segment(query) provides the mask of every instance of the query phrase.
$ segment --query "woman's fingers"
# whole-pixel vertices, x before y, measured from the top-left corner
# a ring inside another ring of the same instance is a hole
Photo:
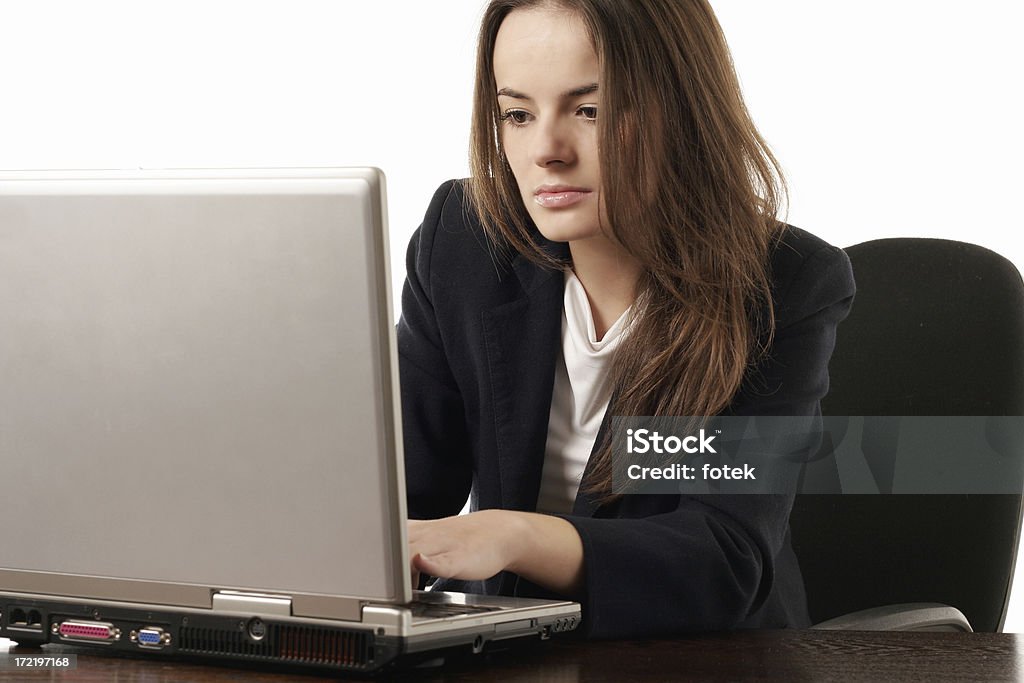
[[[507,533],[503,531],[506,526],[506,511],[489,510],[466,515],[426,521],[410,521],[407,532],[411,562],[415,570],[438,577],[474,580],[489,578],[506,568],[508,560],[504,547]]]
[[[411,582],[412,590],[416,591],[419,587],[420,573],[417,569],[414,564],[411,567]]]
[[[450,554],[436,555],[426,555],[422,553],[418,553],[414,558],[414,564],[419,571],[435,576],[441,576],[448,577],[457,575],[459,573],[452,565]]]

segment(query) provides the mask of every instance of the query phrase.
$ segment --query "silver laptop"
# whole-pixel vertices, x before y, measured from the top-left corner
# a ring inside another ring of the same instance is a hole
[[[69,643],[156,656],[180,655],[353,671],[376,671],[402,657],[450,648],[482,650],[488,642],[573,630],[581,618],[575,603],[411,591],[408,559],[399,388],[391,302],[383,175],[376,169],[0,173],[0,479],[3,489],[0,529],[0,636],[25,644]]]

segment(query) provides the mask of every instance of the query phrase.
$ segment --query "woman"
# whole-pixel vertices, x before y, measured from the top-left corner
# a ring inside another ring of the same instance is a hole
[[[837,325],[847,314],[855,288],[844,252],[776,220],[782,174],[745,110],[722,31],[705,0],[492,0],[485,12],[480,35],[471,147],[472,179],[446,183],[439,189],[409,247],[399,335],[409,519],[409,543],[415,573],[439,577],[434,589],[577,599],[583,604],[583,632],[593,637],[635,637],[699,629],[804,626],[808,621],[802,583],[788,537],[791,496],[613,495],[606,417],[613,415],[816,415],[828,385],[827,367]],[[472,513],[456,517],[469,494]]]

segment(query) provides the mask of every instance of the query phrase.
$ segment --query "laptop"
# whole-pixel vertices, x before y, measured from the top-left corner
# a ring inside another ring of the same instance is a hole
[[[156,657],[181,656],[222,661],[289,665],[320,670],[368,672],[451,649],[480,652],[491,642],[569,632],[581,622],[578,603],[412,591],[408,556],[398,372],[390,289],[384,176],[376,168],[170,171],[0,172],[0,478],[4,483],[0,529],[0,636],[25,645],[63,643]]]

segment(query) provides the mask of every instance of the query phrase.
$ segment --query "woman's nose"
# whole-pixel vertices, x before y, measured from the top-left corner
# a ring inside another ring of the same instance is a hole
[[[545,167],[554,163],[571,164],[575,162],[576,156],[574,146],[569,133],[558,120],[550,120],[546,122],[539,122],[535,129],[535,136],[532,142],[532,155],[537,166]]]

